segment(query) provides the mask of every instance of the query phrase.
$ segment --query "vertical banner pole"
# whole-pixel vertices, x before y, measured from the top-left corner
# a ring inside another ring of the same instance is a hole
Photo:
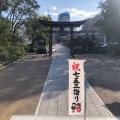
[[[84,85],[85,97],[84,110],[84,120],[86,120],[86,91],[87,93],[86,88],[86,80],[84,80]],[[85,59],[84,61],[86,61]],[[86,67],[85,66],[85,68],[86,68]]]
[[[85,92],[85,97],[84,110],[84,120],[86,120],[86,87],[84,88]]]

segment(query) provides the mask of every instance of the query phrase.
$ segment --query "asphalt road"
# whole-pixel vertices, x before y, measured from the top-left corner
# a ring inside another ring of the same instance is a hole
[[[9,65],[0,71],[0,120],[8,120],[10,119],[12,115],[26,115],[30,114],[32,115],[34,114],[40,97],[45,81],[51,64],[52,58],[49,58],[48,55],[42,54],[33,54],[29,55],[25,58],[19,61],[17,61]]]
[[[118,59],[111,57],[107,55],[88,54],[80,54],[82,55],[77,55],[75,56],[79,59],[86,59],[85,67],[86,77],[86,78],[91,85],[102,100],[113,114],[113,115],[118,116],[120,116],[120,59]]]

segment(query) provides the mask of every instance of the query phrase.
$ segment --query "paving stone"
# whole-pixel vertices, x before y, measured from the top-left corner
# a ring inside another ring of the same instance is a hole
[[[44,117],[38,116],[34,116],[29,119],[30,120],[44,120],[46,118]]]
[[[69,82],[68,72],[66,73],[64,73],[63,78],[63,84],[64,82],[67,86]]]
[[[107,109],[106,106],[96,106],[102,117],[103,116],[110,116],[110,114],[109,114]]]
[[[59,118],[57,117],[45,117],[45,119],[43,120],[59,120]]]
[[[86,109],[86,116],[90,116],[90,114],[87,108]]]
[[[103,102],[100,101],[98,97],[99,96],[93,95],[90,96],[92,100],[94,103],[94,104],[99,105],[97,104],[102,105],[103,105]]]
[[[50,101],[43,101],[45,102],[42,101],[40,105],[39,112],[38,110],[38,115],[47,115],[48,108],[49,102]]]
[[[78,117],[80,118],[75,118],[75,120],[85,120],[84,118]],[[86,120],[91,120],[90,119],[90,118],[86,118]]]
[[[58,92],[58,103],[63,102],[67,102],[66,92],[65,91],[63,92]]]
[[[120,118],[114,118],[106,117],[105,120],[120,120]]]
[[[50,92],[44,92],[43,97],[42,95],[42,100],[47,101],[49,100],[50,96]]]
[[[93,104],[93,101],[87,92],[86,97],[86,104]]]
[[[100,116],[100,114],[95,105],[93,104],[87,104],[87,108],[89,112],[90,116]]]
[[[94,95],[95,94],[92,88],[91,89],[90,87],[86,89],[86,92],[90,95]]]
[[[47,87],[48,86],[45,86],[44,90],[45,94],[46,92],[50,92],[51,90],[51,86]]]
[[[16,115],[18,116],[11,116],[13,117],[9,120],[28,120],[32,117],[30,116],[22,116]]]
[[[58,108],[62,106],[68,107],[68,102],[67,104],[66,99],[65,99],[61,101],[58,100]]]
[[[58,89],[58,91],[64,91],[68,89],[67,85],[64,85],[63,83],[61,84],[63,85],[59,84]]]
[[[91,118],[88,119],[92,120],[107,120],[105,118],[99,117],[95,117]]]
[[[68,114],[68,109],[67,111],[68,107],[64,106],[60,106],[60,108],[58,105],[58,116],[67,116]]]
[[[50,99],[58,97],[58,91],[53,91],[51,92],[50,93]]]
[[[51,87],[51,92],[57,92],[58,90],[58,86],[59,85],[55,84]]]
[[[75,118],[68,118],[62,117],[64,118],[60,118],[60,120],[75,120]]]
[[[58,103],[57,97],[55,98],[53,98],[49,100],[49,103]]]
[[[49,103],[48,114],[46,115],[53,116],[57,116],[58,110],[58,108],[57,103],[51,103],[53,102]]]
[[[86,117],[86,119],[83,118],[85,117],[81,116],[40,116],[28,115],[24,116],[26,115],[19,116],[21,115],[16,115],[18,116],[13,116],[10,120],[120,120],[120,118],[108,117],[107,117],[104,118],[99,116],[93,117],[88,116],[90,117]]]

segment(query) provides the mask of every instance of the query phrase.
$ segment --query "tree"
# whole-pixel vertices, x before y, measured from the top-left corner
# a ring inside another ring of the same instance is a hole
[[[101,12],[100,12],[103,17],[103,19],[99,21],[97,21],[99,22],[95,25],[99,27],[106,36],[107,40],[110,42],[116,41],[120,42],[120,33],[119,35],[120,31],[120,5],[119,7],[120,3],[120,0],[106,0],[105,2],[101,2],[99,3],[99,7],[101,10]]]
[[[7,11],[9,7],[9,0],[0,0],[0,17],[3,11]]]
[[[36,16],[37,15],[36,10],[38,10],[40,6],[38,4],[36,0],[10,0],[9,3],[10,6],[9,11],[7,17],[7,19],[11,21],[11,26],[10,33],[14,33],[13,34],[18,30],[16,29],[19,29],[21,25],[25,23],[25,21]]]
[[[9,30],[11,26],[10,20],[9,22],[6,18],[5,18],[1,16],[0,17],[0,45],[3,46],[7,46],[9,37]]]
[[[86,34],[82,41],[83,52],[92,53],[94,53],[95,41],[96,39],[94,34],[89,35],[87,34]]]
[[[48,28],[47,28],[40,24],[38,20],[40,19],[48,21],[51,21],[51,18],[46,16],[39,16],[41,17],[36,18],[38,17],[30,19],[28,21],[27,20],[25,25],[27,28],[27,36],[30,37],[28,38],[32,40],[32,48],[38,49],[37,48],[43,39],[44,42],[45,38],[47,43],[48,43],[49,37],[50,36],[49,33],[46,32],[50,29]]]
[[[40,6],[38,4],[36,0],[0,0],[0,59],[5,60],[12,60],[14,57],[15,59],[21,57],[26,54],[23,47],[23,38],[18,35],[18,30],[21,26],[21,25],[25,24],[25,23],[28,19],[33,18],[37,16],[37,10],[38,10]],[[4,11],[7,11],[7,16],[6,18],[2,17],[1,13]]]
[[[8,31],[10,28],[10,21],[9,21],[5,18],[1,16],[0,17],[0,34],[5,33],[3,32],[8,32]]]

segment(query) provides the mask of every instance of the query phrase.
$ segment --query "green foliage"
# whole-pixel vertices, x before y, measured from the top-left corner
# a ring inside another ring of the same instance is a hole
[[[94,49],[94,53],[101,54],[108,54],[109,52],[108,51],[108,47],[95,47]]]
[[[50,34],[48,33],[46,33],[44,32],[49,30],[50,29],[43,26],[39,23],[39,19],[42,19],[47,21],[51,21],[51,18],[46,16],[41,16],[38,18],[33,18],[28,20],[25,25],[26,25],[27,29],[27,35],[32,41],[32,48],[36,50],[37,50],[39,46],[42,42],[42,40],[43,40],[48,43],[49,38]]]
[[[4,11],[7,11],[9,8],[9,0],[0,0],[0,15],[1,17],[1,13]]]
[[[49,17],[44,15],[43,16],[39,16],[39,19],[47,21],[51,21],[53,20]]]
[[[101,2],[99,3],[99,7],[101,10],[101,14],[103,17],[103,19],[101,20],[96,24],[102,31],[106,36],[108,41],[111,42],[115,41],[116,43],[116,41],[120,42],[120,0],[106,0],[105,2]]]
[[[0,52],[0,60],[3,61],[7,61],[9,59],[9,55],[8,51],[2,51],[4,52]]]
[[[114,47],[108,47],[108,54],[115,55],[119,55],[120,57],[120,47],[118,46]]]
[[[108,54],[118,56],[120,56],[120,47],[95,47],[94,49],[94,53],[101,54]]]
[[[80,36],[78,36],[75,40],[75,45],[78,46],[76,47],[80,49],[79,52],[80,50],[80,54],[81,52],[86,53],[93,53],[94,51],[95,43],[95,39],[96,39],[94,34],[90,35],[86,34],[84,38]],[[77,49],[77,51],[78,51],[78,50]]]
[[[8,62],[9,61],[13,61],[23,57],[28,54],[24,51],[26,50],[21,50],[21,48],[16,46],[11,46],[5,49],[6,50],[1,50],[0,53],[0,61],[4,61]]]
[[[7,46],[9,41],[10,36],[9,32],[11,25],[10,26],[10,21],[8,21],[5,17],[4,19],[1,15],[0,18],[0,46]]]
[[[31,49],[30,45],[24,45],[24,50],[27,52],[29,52]]]
[[[0,17],[0,35],[4,33],[9,31],[10,27],[10,21],[9,21],[5,18],[1,16]]]
[[[2,1],[0,0],[0,61],[12,61],[21,58],[26,55],[26,51],[30,48],[25,47],[27,46],[24,47],[24,41],[23,37],[19,36],[18,31],[18,30],[21,26],[21,25],[25,24],[26,20],[34,17],[37,16],[37,12],[36,12],[39,8],[40,7],[37,2],[36,0],[2,0]],[[1,13],[4,11],[8,11],[6,12],[7,16],[6,18],[2,17]]]
[[[37,15],[36,10],[38,10],[40,6],[38,4],[36,0],[10,0],[9,4],[10,2],[10,6],[9,11],[7,18],[7,19],[11,21],[11,27],[10,31],[11,33],[15,33],[20,27],[23,23],[24,24],[27,19],[33,18]]]

